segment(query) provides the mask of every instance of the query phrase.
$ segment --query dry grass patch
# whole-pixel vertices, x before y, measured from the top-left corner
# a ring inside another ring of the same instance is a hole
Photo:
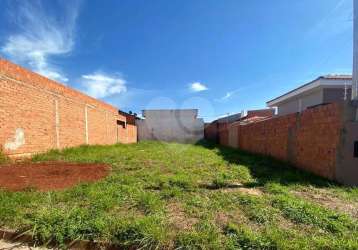
[[[316,189],[312,192],[308,191],[292,191],[292,193],[309,201],[317,203],[325,207],[345,214],[349,214],[351,216],[356,219],[358,219],[358,202],[354,201],[350,201],[341,199],[335,196],[328,192],[321,190]]]
[[[168,220],[169,224],[173,226],[177,231],[185,230],[189,230],[193,229],[193,226],[199,221],[197,218],[191,217],[187,214],[185,212],[183,208],[181,203],[177,202],[169,202],[166,207],[166,211],[168,215]]]

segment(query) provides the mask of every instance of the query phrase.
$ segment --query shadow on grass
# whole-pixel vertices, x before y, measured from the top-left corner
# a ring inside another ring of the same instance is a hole
[[[241,150],[219,145],[206,140],[202,140],[195,144],[212,150],[217,150],[219,155],[223,157],[223,159],[230,163],[244,165],[250,170],[252,176],[257,181],[245,184],[245,187],[258,187],[263,186],[267,183],[278,183],[286,186],[299,184],[310,185],[317,187],[324,187],[341,186],[335,182],[328,180],[308,172],[295,168],[292,164],[285,162],[266,156],[254,154]]]

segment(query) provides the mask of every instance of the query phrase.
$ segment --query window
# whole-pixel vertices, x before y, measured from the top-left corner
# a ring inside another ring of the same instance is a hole
[[[355,141],[354,144],[354,157],[357,158],[358,158],[358,141]]]
[[[118,120],[117,121],[117,125],[122,126],[124,128],[126,128],[126,123],[124,121]]]

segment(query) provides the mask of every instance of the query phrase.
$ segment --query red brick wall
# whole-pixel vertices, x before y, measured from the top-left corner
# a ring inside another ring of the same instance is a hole
[[[274,116],[275,111],[273,110],[275,109],[264,109],[260,110],[249,110],[247,113],[247,118],[250,118],[255,116],[264,117],[270,117]]]
[[[117,120],[126,121],[126,117],[119,114],[116,108],[108,104],[85,95],[79,92],[34,73],[0,58],[0,122],[0,148],[3,148],[4,152],[9,155],[19,155],[40,152],[55,148],[62,148],[80,145],[88,142],[88,144],[111,144],[119,142],[136,142],[136,135],[134,136],[133,132],[123,133],[123,140],[119,140],[117,133]],[[17,142],[15,138],[16,131],[22,131],[25,136],[17,136]],[[86,116],[87,118],[87,129],[86,126]]]
[[[255,153],[271,156],[278,159],[290,162],[298,167],[330,179],[335,179],[335,175],[337,152],[337,148],[339,144],[341,131],[343,127],[342,114],[343,105],[339,103],[335,103],[327,105],[316,107],[305,111],[300,114],[292,114],[284,116],[276,117],[266,120],[243,125],[239,123],[230,124],[227,129],[219,131],[220,144],[227,145],[227,136],[231,134],[236,134],[237,138],[231,144],[236,144],[240,148]],[[233,129],[238,129],[237,133],[231,133]]]
[[[204,137],[209,140],[216,142],[218,142],[218,123],[216,122],[212,122],[214,123],[206,124],[205,123],[204,133]]]

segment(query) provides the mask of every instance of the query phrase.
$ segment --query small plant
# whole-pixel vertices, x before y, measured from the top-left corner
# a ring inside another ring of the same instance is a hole
[[[277,216],[277,211],[268,204],[264,197],[258,197],[246,195],[239,195],[237,198],[242,209],[247,217],[251,220],[257,222],[255,223],[263,224],[274,221]]]
[[[147,192],[140,192],[138,196],[137,207],[141,210],[146,214],[157,212],[161,210],[162,210],[163,204],[158,195],[153,193]]]
[[[216,189],[223,188],[230,186],[230,184],[231,176],[226,173],[222,172],[217,175],[212,182],[212,188]]]
[[[217,227],[209,222],[205,221],[196,226],[195,230],[178,234],[175,240],[175,248],[178,249],[222,249],[223,242],[221,241],[219,231]]]
[[[238,226],[234,224],[228,224],[225,229],[224,232],[229,239],[230,239],[229,244],[230,248],[237,249],[245,249],[250,250],[254,249],[273,250],[278,248],[275,242],[265,235],[260,233],[253,232],[252,230],[247,227],[242,225]]]
[[[189,191],[193,190],[194,186],[194,181],[191,176],[183,174],[178,174],[173,177],[169,178],[169,185],[174,186],[176,186],[184,190]]]
[[[168,237],[167,234],[167,227],[163,223],[162,219],[156,216],[150,216],[132,220],[125,220],[124,222],[120,222],[113,233],[112,242],[113,242],[119,245],[130,249],[134,247],[141,249],[159,249],[165,245]]]

